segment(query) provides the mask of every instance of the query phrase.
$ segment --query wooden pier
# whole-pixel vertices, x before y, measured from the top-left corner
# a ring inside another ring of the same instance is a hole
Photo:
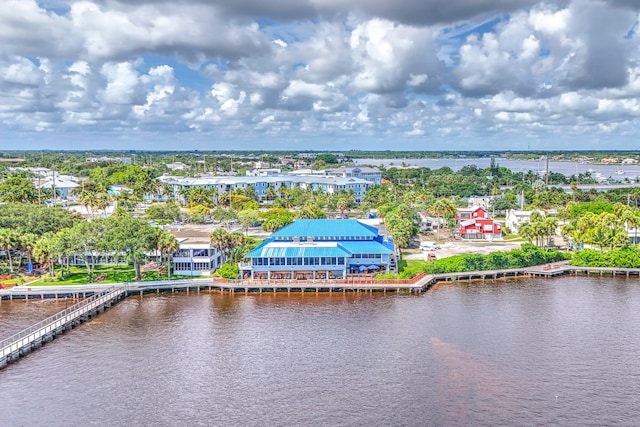
[[[125,297],[127,293],[126,287],[113,287],[106,290],[95,293],[91,296],[54,315],[23,330],[5,339],[0,342],[0,368],[4,368],[10,363],[51,341],[61,334],[88,320],[107,309]]]

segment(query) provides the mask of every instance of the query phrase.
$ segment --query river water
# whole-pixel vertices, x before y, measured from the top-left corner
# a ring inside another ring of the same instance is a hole
[[[150,425],[155,426],[239,425],[405,425],[409,426],[530,425],[639,425],[640,417],[640,281],[636,278],[565,277],[553,280],[529,279],[439,285],[421,296],[365,294],[236,296],[213,294],[132,297],[0,372],[0,426]],[[1,338],[65,304],[55,303],[3,301],[0,305]]]
[[[607,164],[583,164],[575,162],[549,161],[549,171],[569,176],[576,174],[590,172],[593,176],[597,173],[614,181],[623,181],[627,179],[632,182],[640,178],[640,164],[625,165]],[[357,165],[369,165],[391,167],[427,167],[434,170],[444,167],[448,167],[455,171],[459,171],[463,167],[467,165],[475,165],[482,169],[490,166],[491,158],[485,158],[429,159],[425,158],[389,159],[353,159]],[[502,158],[496,158],[496,164],[516,172],[526,172],[530,171],[544,173],[547,165],[545,160],[518,160]]]

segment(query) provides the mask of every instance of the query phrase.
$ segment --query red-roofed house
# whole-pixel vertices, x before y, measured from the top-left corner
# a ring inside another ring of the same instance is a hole
[[[478,206],[474,206],[469,208],[458,208],[457,213],[455,218],[456,222],[463,220],[473,219],[478,218],[489,218],[488,212],[483,208]]]
[[[458,233],[462,239],[487,239],[502,238],[502,232],[501,225],[492,219],[486,218],[477,218],[475,219],[463,220],[458,223]]]
[[[463,239],[493,239],[502,237],[502,230],[501,225],[489,217],[488,212],[484,209],[478,206],[469,208],[459,208],[455,217],[457,225],[457,234]]]

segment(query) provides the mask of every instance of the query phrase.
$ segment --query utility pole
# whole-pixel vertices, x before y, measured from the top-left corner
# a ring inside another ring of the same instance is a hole
[[[56,199],[56,195],[55,178],[55,170],[52,170],[52,174],[53,178],[52,182],[53,200],[53,205],[55,208]]]
[[[546,164],[545,185],[548,186],[549,182],[549,157],[547,153],[546,158]]]

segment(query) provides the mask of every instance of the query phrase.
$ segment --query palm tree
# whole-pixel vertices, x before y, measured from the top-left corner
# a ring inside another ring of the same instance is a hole
[[[32,262],[32,252],[35,245],[38,239],[36,235],[32,233],[24,233],[20,235],[20,249],[25,252],[26,252],[27,256],[27,262],[30,263]]]
[[[269,186],[265,192],[265,197],[267,201],[273,201],[277,195],[276,191],[273,186]]]
[[[175,237],[170,233],[160,229],[160,233],[157,240],[157,247],[160,252],[160,263],[161,265],[164,255],[166,255],[167,261],[167,278],[170,279],[171,277],[171,261],[170,254],[176,252],[179,248],[179,243]]]
[[[548,243],[553,235],[554,235],[556,230],[558,226],[557,221],[556,219],[552,217],[547,217],[542,223],[544,231],[545,241],[545,243]]]
[[[9,266],[10,272],[13,272],[13,265],[11,252],[20,246],[20,237],[16,231],[12,229],[2,228],[4,229],[0,229],[0,246],[5,252],[7,256],[9,262]]]
[[[535,231],[533,227],[532,223],[528,222],[521,225],[518,232],[519,236],[524,239],[531,243],[536,236],[535,235]]]
[[[85,207],[90,215],[93,215],[93,209],[97,204],[97,193],[89,190],[84,190],[86,191],[81,192],[79,196],[79,200],[81,205]]]
[[[457,212],[457,208],[451,200],[447,198],[441,198],[433,200],[428,209],[429,213],[436,215],[438,220],[437,229],[437,237],[439,240],[439,234],[441,219],[441,217],[454,214]]]
[[[218,250],[221,254],[226,255],[233,246],[230,234],[228,231],[222,228],[218,228],[210,234],[210,241],[213,247]]]
[[[33,253],[34,258],[40,263],[44,264],[48,264],[48,268],[52,278],[54,275],[55,262],[54,261],[57,255],[56,250],[57,243],[56,240],[56,236],[52,233],[46,233],[36,243],[34,246]]]

